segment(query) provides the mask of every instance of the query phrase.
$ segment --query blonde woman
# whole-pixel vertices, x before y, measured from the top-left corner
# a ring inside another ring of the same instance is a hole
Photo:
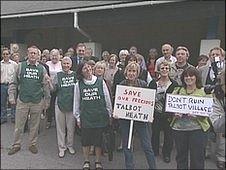
[[[151,142],[150,130],[148,129],[150,128],[148,122],[142,122],[134,121],[134,128],[137,132],[138,133],[142,148],[148,163],[149,169],[156,169],[156,165],[155,160],[154,153],[152,149]],[[138,63],[134,62],[130,62],[125,68],[124,75],[126,79],[124,80],[120,83],[121,85],[139,87],[145,88],[147,87],[147,83],[145,81],[138,79],[140,72],[140,66]],[[134,164],[133,155],[132,149],[128,149],[127,147],[129,135],[130,125],[130,121],[128,120],[123,119],[119,119],[120,129],[121,129],[122,141],[123,150],[125,158],[125,163],[126,169],[133,169],[135,168]]]

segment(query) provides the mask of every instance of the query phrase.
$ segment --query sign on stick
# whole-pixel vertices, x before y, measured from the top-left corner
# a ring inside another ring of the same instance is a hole
[[[114,113],[113,111],[114,116],[122,119],[126,119],[139,121],[146,122],[151,122],[153,121],[153,117],[155,100],[155,96],[156,90],[145,88],[132,87],[130,86],[117,85],[115,98],[114,109]]]

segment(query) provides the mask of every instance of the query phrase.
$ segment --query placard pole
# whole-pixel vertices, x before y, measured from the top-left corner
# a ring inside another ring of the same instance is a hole
[[[132,136],[133,128],[133,124],[134,120],[131,120],[130,123],[130,129],[129,134],[128,145],[128,149],[130,149],[131,145]]]

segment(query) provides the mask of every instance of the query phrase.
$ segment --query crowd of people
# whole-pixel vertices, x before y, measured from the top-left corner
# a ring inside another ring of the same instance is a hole
[[[117,147],[118,151],[123,150],[126,169],[134,169],[133,152],[133,147],[127,148],[129,135],[130,121],[116,118],[113,113],[115,94],[117,85],[154,89],[156,93],[154,112],[154,118],[153,123],[134,121],[134,131],[138,134],[140,142],[148,164],[149,169],[157,169],[155,157],[162,155],[163,162],[171,163],[171,154],[174,144],[176,149],[176,154],[177,169],[205,169],[205,159],[209,158],[211,150],[215,149],[216,164],[219,169],[225,169],[225,78],[225,51],[219,47],[210,48],[209,55],[201,55],[197,57],[197,65],[192,65],[189,61],[190,54],[188,48],[184,46],[178,46],[175,50],[170,43],[163,44],[161,48],[162,56],[160,56],[156,48],[150,48],[147,58],[138,53],[137,47],[133,46],[129,49],[121,49],[118,55],[104,50],[101,56],[94,56],[92,50],[83,43],[78,43],[75,49],[71,47],[64,54],[62,49],[41,50],[35,45],[27,47],[27,56],[20,56],[18,44],[13,44],[11,48],[3,47],[1,51],[1,124],[7,123],[7,115],[11,114],[11,120],[15,125],[13,144],[7,155],[13,155],[21,149],[21,135],[24,131],[28,120],[30,120],[29,143],[29,151],[34,154],[38,153],[38,139],[40,120],[46,117],[47,121],[46,129],[51,128],[52,121],[56,121],[58,156],[63,159],[67,150],[71,154],[75,154],[74,143],[75,132],[81,135],[81,139],[84,161],[82,168],[86,170],[90,169],[90,154],[95,154],[95,169],[102,169],[101,156],[103,152],[103,133],[107,127],[112,126],[118,134],[120,141]],[[199,116],[188,113],[169,113],[165,111],[166,97],[168,93],[180,95],[187,95],[201,97],[213,97],[213,113],[209,116]],[[164,136],[162,150],[160,136],[161,130]],[[8,108],[12,108],[10,113]]]

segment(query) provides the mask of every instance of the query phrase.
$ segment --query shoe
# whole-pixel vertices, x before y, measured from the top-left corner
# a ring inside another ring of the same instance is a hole
[[[163,160],[165,163],[170,163],[170,157],[166,156],[165,157],[164,155]]]
[[[30,152],[34,154],[37,154],[38,152],[38,150],[36,146],[35,145],[31,145],[29,148]]]
[[[21,148],[19,147],[13,147],[9,150],[8,155],[12,155],[18,152]]]
[[[65,155],[65,150],[60,150],[59,154],[57,155],[61,158],[63,158]]]
[[[74,154],[77,152],[73,149],[75,148],[69,147],[68,148],[69,153],[73,155]]]
[[[90,162],[89,161],[85,161],[83,165],[83,168],[81,169],[86,170],[90,170]]]
[[[101,162],[95,162],[95,170],[103,170],[103,168]]]
[[[51,122],[47,122],[46,130],[47,128],[48,130],[51,126]]]
[[[224,170],[225,168],[225,162],[221,161],[217,161],[217,168],[220,170]]]

